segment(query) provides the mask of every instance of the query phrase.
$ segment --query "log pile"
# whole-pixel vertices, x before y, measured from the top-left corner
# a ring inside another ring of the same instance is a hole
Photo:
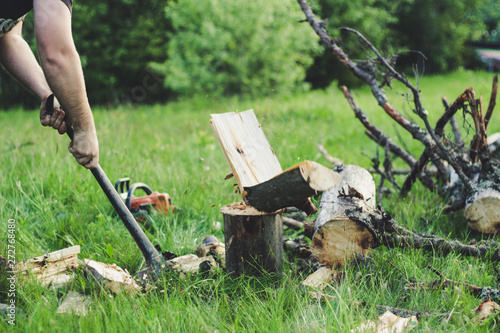
[[[494,140],[488,140],[487,129],[495,106],[498,86],[498,76],[494,77],[488,107],[483,107],[482,97],[478,98],[472,88],[467,88],[449,105],[444,99],[445,111],[434,126],[431,125],[420,96],[420,90],[415,86],[402,74],[395,70],[392,64],[360,33],[350,28],[340,28],[352,33],[364,43],[374,56],[361,63],[352,60],[327,32],[323,24],[314,14],[305,0],[298,0],[308,22],[326,46],[336,57],[345,66],[357,77],[368,84],[377,103],[389,117],[422,144],[423,151],[417,158],[398,145],[372,123],[356,103],[345,85],[342,90],[356,116],[366,129],[366,134],[386,151],[386,162],[383,169],[375,168],[381,176],[380,189],[385,181],[390,181],[400,192],[402,196],[408,193],[417,179],[427,188],[451,199],[447,211],[456,211],[464,208],[464,214],[471,228],[484,233],[494,233],[500,231],[500,214],[497,208],[500,204],[500,162],[493,157],[492,152],[497,152],[500,145],[498,137]],[[407,87],[412,97],[412,111],[424,122],[424,128],[407,118],[390,103],[382,87],[390,80],[397,80]],[[462,123],[473,123],[474,137],[469,147],[466,147],[460,133],[455,116],[460,111],[466,117],[472,117]],[[404,183],[400,186],[394,179],[395,173],[390,162],[390,154],[401,159],[409,166],[410,170]],[[444,136],[444,129],[449,123],[453,129],[454,139],[446,140]]]

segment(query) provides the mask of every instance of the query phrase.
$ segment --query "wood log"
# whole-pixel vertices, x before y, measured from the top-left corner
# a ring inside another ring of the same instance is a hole
[[[139,286],[128,272],[119,267],[115,264],[109,264],[87,259],[84,259],[86,274],[87,272],[87,277],[92,276],[102,285],[104,289],[116,294],[126,292],[130,294],[136,294],[143,289]]]
[[[240,193],[244,194],[244,188],[253,186],[266,181],[280,174],[283,170],[256,117],[253,110],[247,110],[239,113],[232,112],[220,114],[212,114],[210,123],[224,153],[239,187]],[[317,209],[307,197],[303,197],[302,202],[299,201],[295,202],[297,208],[304,210],[309,215],[316,213]]]
[[[346,210],[351,209],[365,210],[372,211],[376,205],[376,186],[370,173],[363,168],[353,165],[344,165],[340,173],[342,180],[337,186],[323,193],[317,218],[315,222],[315,232],[311,244],[311,251],[316,259],[328,267],[343,267],[347,259],[353,259],[358,254],[367,255],[375,242],[374,229],[370,224],[360,221],[353,221],[346,216]]]
[[[241,193],[243,193],[244,186],[251,186],[265,181],[275,176],[283,171],[278,159],[268,141],[252,109],[245,111],[236,113],[232,112],[220,114],[212,114],[210,123],[236,179]]]
[[[80,252],[80,246],[77,245],[27,260],[17,263],[14,268],[15,271],[22,276],[28,276],[29,274],[33,274],[42,286],[62,287],[71,281],[73,276],[72,272],[78,267],[78,258],[77,256]]]
[[[297,165],[286,170],[280,174],[266,181],[256,185],[244,187],[243,197],[247,202],[258,210],[266,212],[272,212],[290,206],[298,206],[311,196],[317,195],[334,187],[339,184],[341,178],[339,174],[324,166],[312,161],[305,161]]]
[[[467,220],[470,227],[475,230],[484,233],[497,233],[500,229],[500,191],[497,190],[498,186],[491,182],[486,181],[478,185],[478,190],[467,200],[464,212],[464,215]]]
[[[272,213],[267,213],[258,211],[254,208],[243,203],[236,203],[225,206],[221,210],[223,215],[224,225],[224,232],[226,248],[226,270],[235,277],[242,274],[259,275],[264,271],[282,273],[283,257],[283,230],[282,226],[281,213],[276,212]]]

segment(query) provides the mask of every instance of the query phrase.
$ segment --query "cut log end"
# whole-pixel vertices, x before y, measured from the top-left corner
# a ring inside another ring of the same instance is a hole
[[[464,213],[470,227],[474,230],[484,233],[496,233],[500,232],[500,192],[496,191],[491,188],[477,194],[472,202],[466,206]]]
[[[366,227],[345,217],[339,217],[333,219],[328,222],[323,224],[316,232],[311,243],[311,249],[313,256],[323,264],[329,267],[344,267],[347,261],[355,259],[358,254],[364,255],[368,255],[375,242],[373,235]]]

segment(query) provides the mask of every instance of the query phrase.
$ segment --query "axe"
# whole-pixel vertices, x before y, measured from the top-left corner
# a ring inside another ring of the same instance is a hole
[[[147,237],[121,198],[103,170],[99,164],[97,167],[90,170],[106,195],[141,251],[145,259],[147,267],[144,271],[150,272],[154,275],[158,276],[169,267],[166,263],[163,257],[156,249]],[[53,113],[54,109],[61,109],[61,105],[52,93],[46,100],[46,111],[49,115]],[[73,139],[74,129],[69,125],[66,132],[72,141]]]

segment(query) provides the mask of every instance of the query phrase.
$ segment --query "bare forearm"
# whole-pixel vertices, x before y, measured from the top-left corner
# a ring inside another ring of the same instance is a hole
[[[54,51],[48,50],[39,50],[43,70],[52,90],[59,100],[67,112],[71,122],[75,129],[88,129],[94,126],[92,114],[87,98],[81,65],[79,56],[74,48]]]
[[[18,81],[41,100],[51,93],[43,72],[29,46],[20,35],[17,30],[21,29],[21,24],[5,36],[0,38],[0,62],[7,71]]]

